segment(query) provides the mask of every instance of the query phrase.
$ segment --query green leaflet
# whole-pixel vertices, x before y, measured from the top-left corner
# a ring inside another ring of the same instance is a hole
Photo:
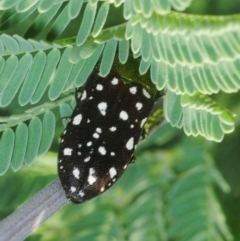
[[[233,116],[225,109],[221,107],[215,102],[208,97],[201,95],[197,93],[193,96],[183,95],[183,96],[175,94],[168,89],[165,99],[164,104],[164,111],[166,118],[173,126],[177,126],[179,128],[183,127],[186,134],[196,136],[200,135],[204,137],[209,140],[213,140],[219,142],[223,139],[224,134],[232,132],[234,129],[234,125]]]

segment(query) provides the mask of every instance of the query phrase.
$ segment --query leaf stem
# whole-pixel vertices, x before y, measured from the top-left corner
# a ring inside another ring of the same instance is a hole
[[[68,203],[64,193],[59,179],[58,178],[55,180],[25,203],[19,208],[7,217],[0,223],[0,241],[19,241],[24,240],[28,236],[36,229],[46,220],[52,215],[56,212],[62,207]]]

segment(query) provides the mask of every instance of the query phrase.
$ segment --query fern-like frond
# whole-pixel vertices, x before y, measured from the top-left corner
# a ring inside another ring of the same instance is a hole
[[[19,25],[20,24],[30,16],[36,9],[37,4],[36,6],[36,4],[34,5],[25,11],[23,12],[17,12],[15,6],[10,6],[12,7],[4,11],[3,12],[1,15],[0,29],[3,30],[7,30]],[[19,1],[14,1],[10,0],[9,2],[16,2],[17,3]],[[8,1],[9,0],[5,1],[3,2],[8,2]]]
[[[127,24],[126,33],[126,38],[131,40],[131,49],[136,56],[141,56],[142,60],[140,68],[140,72],[145,72],[151,66],[151,75],[152,79],[159,89],[166,87],[172,91],[183,94],[186,93],[192,95],[197,91],[206,94],[216,93],[220,90],[231,93],[237,91],[240,86],[240,73],[237,67],[239,63],[240,54],[239,36],[237,32],[239,28],[239,15],[227,16],[226,17],[194,16],[178,13],[173,13],[163,16],[156,14],[150,18],[146,18],[139,14],[131,18]]]
[[[185,10],[190,4],[192,0],[157,0],[141,1],[131,0],[125,1],[121,0],[107,1],[103,2],[99,0],[92,1],[74,0],[65,1],[59,0],[61,1],[54,0],[50,2],[45,0],[39,0],[29,1],[31,0],[7,1],[3,0],[0,4],[0,10],[4,11],[1,20],[0,29],[5,30],[13,28],[24,21],[29,16],[33,13],[35,14],[35,18],[29,29],[27,31],[25,35],[26,38],[35,36],[44,30],[47,25],[50,27],[47,38],[50,40],[56,39],[65,29],[71,22],[71,20],[76,18],[83,8],[83,16],[77,36],[77,45],[79,46],[84,43],[91,30],[96,37],[103,27],[106,21],[108,15],[110,4],[114,4],[115,8],[123,4],[123,14],[126,20],[140,14],[146,18],[149,18],[152,14],[156,13],[161,15],[170,13],[171,7],[172,7],[179,11]],[[100,7],[97,14],[96,12],[98,4]],[[50,21],[55,18],[54,22]]]
[[[175,240],[198,240],[202,241],[207,240],[234,240],[229,230],[226,225],[226,221],[222,212],[219,202],[215,196],[213,187],[211,183],[213,183],[212,176],[212,170],[216,170],[211,159],[199,145],[193,144],[188,140],[181,146],[183,159],[180,157],[176,165],[176,169],[178,173],[177,177],[173,183],[168,194],[168,215],[171,226],[169,229],[169,237]],[[220,186],[221,182],[216,184]]]
[[[68,61],[73,48],[71,46],[64,48],[60,45],[58,49],[40,42],[24,41],[19,40],[22,45],[32,50],[30,55],[30,53],[23,55],[18,62],[18,54],[12,55],[7,59],[5,64],[8,68],[4,67],[0,79],[3,78],[8,81],[2,81],[0,86],[1,94],[1,105],[6,106],[10,104],[16,94],[20,91],[19,98],[20,105],[24,105],[28,103],[37,103],[41,98],[49,86],[49,98],[53,100],[57,99],[63,92],[74,86],[81,86],[90,74],[101,55],[103,56],[100,63],[100,72],[103,76],[109,73],[118,44],[122,51],[119,54],[119,58],[123,62],[127,59],[128,53],[128,40],[117,41],[114,36],[120,30],[116,27],[114,31],[106,30],[99,38],[95,44],[89,40],[84,47],[78,48],[76,52],[80,55],[80,61],[74,64]],[[187,135],[201,135],[211,140],[220,141],[225,133],[230,133],[233,129],[233,123],[232,118],[226,110],[214,111],[219,107],[214,103],[205,98],[199,98],[197,94],[193,97],[176,95],[170,91],[168,91],[164,101],[165,113],[167,120],[174,126],[183,127]],[[36,155],[40,144],[36,142],[35,151],[32,155],[28,154],[27,163],[31,164],[32,160]],[[101,36],[113,36],[112,40],[106,42],[106,45],[100,43],[105,42]],[[9,121],[7,126],[3,124],[2,130],[14,126],[16,122]],[[90,56],[84,53],[86,46],[92,49]],[[22,120],[17,120],[17,124],[21,123],[27,119],[23,118]],[[16,169],[21,165],[16,165],[12,168]],[[15,48],[16,51],[21,52],[20,48]],[[62,55],[60,49],[65,49]],[[88,58],[86,59],[82,58],[81,55]],[[120,33],[123,29],[121,25]],[[7,53],[9,49],[4,52]],[[30,78],[29,76],[36,76]]]
[[[10,36],[10,35],[5,34],[1,34],[0,42],[2,47],[1,48],[1,57],[7,57],[13,55],[20,55],[27,52],[32,52],[42,50],[47,50],[53,47],[52,46],[52,45],[47,44],[46,42],[40,41],[36,41],[31,39],[27,40],[17,35]]]
[[[152,81],[156,84],[158,89],[167,88],[177,93],[193,95],[197,91],[206,94],[218,93],[221,90],[225,92],[236,92],[240,86],[240,73],[237,67],[239,63],[239,36],[237,33],[237,27],[239,23],[237,15],[219,18],[215,17],[195,17],[182,14],[177,14],[173,13],[165,16],[157,16],[146,19],[139,15],[132,17],[126,25],[124,24],[117,27],[102,31],[93,41],[97,43],[105,43],[113,38],[122,41],[124,38],[124,31],[126,39],[131,40],[131,49],[136,57],[141,57],[141,63],[138,71],[143,74],[150,68]],[[205,22],[210,23],[206,31]],[[213,30],[209,35],[208,28]],[[225,37],[227,33],[230,39]]]
[[[27,33],[35,32],[37,34],[48,26],[50,29],[48,35],[55,39],[61,34],[71,21],[81,12],[83,17],[80,23],[76,38],[61,40],[52,44],[31,39],[27,40],[17,35],[13,36],[2,34],[0,40],[0,106],[4,107],[9,105],[18,94],[18,103],[22,106],[30,103],[35,105],[46,94],[53,102],[63,93],[74,87],[79,87],[84,83],[98,61],[100,74],[104,77],[110,72],[116,53],[121,63],[125,63],[128,58],[130,47],[135,58],[140,57],[139,73],[143,74],[150,70],[151,79],[158,89],[166,89],[167,93],[164,103],[166,119],[174,126],[182,127],[187,135],[201,135],[210,140],[221,141],[225,133],[233,131],[233,121],[231,115],[224,109],[219,107],[206,97],[200,99],[197,93],[206,94],[216,93],[220,90],[227,92],[236,92],[240,86],[239,57],[239,36],[237,32],[239,25],[239,15],[224,17],[205,17],[174,13],[163,15],[170,11],[170,3],[178,9],[185,9],[190,2],[189,0],[163,1],[153,0],[146,2],[114,0],[114,6],[120,6],[123,2],[125,16],[128,22],[106,29],[102,30],[107,19],[110,3],[93,0],[88,2],[72,0],[67,2],[63,1],[55,1],[51,3],[43,1],[34,1],[28,6],[21,1],[17,3],[3,1],[1,6],[5,6],[7,10],[1,15],[1,27],[9,29],[22,21],[38,8],[39,13]],[[10,121],[7,125],[1,124],[2,130],[22,123],[22,120],[14,124]],[[29,160],[27,163],[31,163],[32,156]],[[224,37],[227,33],[229,38]],[[51,22],[51,26],[47,25]]]
[[[147,18],[151,16],[154,12],[156,12],[161,15],[169,13],[172,7],[179,11],[183,11],[184,10],[190,5],[191,1],[192,0],[183,0],[185,1],[179,0],[153,0],[145,1],[129,0],[124,2],[124,16],[127,20],[128,19],[135,15],[140,13],[144,15],[143,16]],[[113,2],[117,2],[116,0]]]
[[[144,73],[151,67],[151,76],[153,81],[160,90],[165,87],[175,92],[183,94],[186,93],[191,95],[198,91],[207,94],[215,93],[221,90],[228,92],[234,92],[239,88],[240,84],[238,80],[240,76],[237,66],[239,57],[238,35],[236,35],[237,16],[223,18],[209,17],[190,17],[186,15],[173,13],[169,15],[161,17],[159,15],[149,18],[145,18],[141,15],[134,15],[127,24],[126,33],[126,38],[131,40],[131,48],[135,56],[141,56],[140,73]],[[113,38],[122,41],[124,38],[125,24],[120,26],[106,30],[95,38],[88,40],[88,44],[105,42]],[[84,40],[77,37],[77,44],[81,45],[85,43],[90,30],[89,23],[93,21],[87,18],[88,27],[86,28],[83,20],[80,32],[86,31],[77,36],[85,36]],[[8,51],[15,52],[18,50],[16,40],[10,44],[6,44]],[[102,75],[106,75],[111,67],[111,61],[106,69],[104,61],[101,66],[101,71]],[[210,35],[204,28],[204,24],[208,19],[212,25],[208,28],[214,28]],[[230,40],[223,38],[226,30],[231,37]],[[167,31],[163,26],[167,24],[171,31]],[[92,7],[89,2],[87,9]],[[42,48],[48,48],[45,44]],[[99,33],[101,28],[97,27]],[[80,58],[75,55],[78,61]],[[191,24],[195,24],[193,29]],[[191,19],[194,18],[194,23]]]
[[[34,159],[38,156],[43,154],[48,151],[52,143],[53,138],[55,133],[55,114],[50,110],[59,107],[61,111],[63,105],[67,105],[64,103],[71,101],[73,97],[69,96],[55,102],[46,103],[35,107],[26,111],[22,114],[14,115],[7,117],[0,117],[0,131],[3,131],[0,143],[1,150],[6,150],[0,153],[0,175],[2,175],[7,171],[11,164],[12,169],[15,171],[19,170],[24,161],[26,165],[31,165]],[[62,113],[62,117],[68,117],[72,111],[72,108],[70,108],[70,112],[63,114]],[[25,124],[28,120],[30,124]],[[75,102],[71,105],[75,106]]]
[[[11,37],[11,36],[4,34],[1,37],[4,44],[4,48],[1,60],[3,70],[0,74],[0,105],[3,107],[9,105],[19,91],[20,93],[18,99],[20,105],[25,105],[30,102],[35,103],[39,101],[47,89],[49,83],[51,83],[51,79],[61,56],[59,49],[63,48],[60,46],[49,45],[43,42],[30,40],[27,41],[18,36]],[[63,58],[64,64],[69,63],[68,57]],[[68,70],[63,68],[68,74],[72,69]]]
[[[219,106],[218,104],[208,97],[199,94],[195,94],[194,96],[181,95],[177,95],[169,90],[165,96],[164,103],[165,118],[174,126],[179,128],[183,128],[186,134],[196,136],[200,135],[204,137],[209,140],[213,140],[218,142],[223,139],[224,134],[232,132],[234,128],[234,123],[232,115],[225,109]]]
[[[17,67],[16,65],[15,70],[12,74],[11,77],[8,81],[8,82],[7,86],[3,89],[1,96],[0,103],[0,105],[4,107],[5,106],[9,105],[17,93],[21,85],[24,80],[27,73],[31,65],[33,60],[31,55],[28,53],[26,53],[19,61]]]
[[[221,209],[214,195],[213,190],[209,186],[209,174],[203,168],[198,167],[188,170],[183,176],[179,178],[170,193],[169,199],[170,203],[169,204],[170,208],[169,211],[170,221],[172,224],[169,230],[169,236],[178,240],[227,240],[233,240],[229,231],[226,227],[225,220],[222,220]],[[215,211],[218,215],[214,215]],[[219,232],[220,229],[223,232]]]

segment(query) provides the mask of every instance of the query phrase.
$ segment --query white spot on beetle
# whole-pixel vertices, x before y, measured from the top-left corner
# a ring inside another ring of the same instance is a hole
[[[84,161],[84,162],[88,162],[90,160],[90,156],[89,156],[85,158]]]
[[[91,146],[92,144],[91,140],[90,142],[87,143],[87,146]]]
[[[151,97],[149,93],[143,88],[143,93],[145,97],[149,99]]]
[[[95,174],[95,169],[94,168],[90,168],[89,170],[89,174],[88,179],[87,179],[89,184],[92,185],[97,179],[96,175]]]
[[[134,139],[135,138],[131,137],[126,144],[126,148],[129,150],[132,150],[134,146]]]
[[[76,187],[71,186],[73,187],[70,188],[71,192],[75,192],[76,191]]]
[[[103,187],[99,190],[102,192],[106,189]]]
[[[111,181],[115,182],[116,180],[116,178],[112,178],[114,179]]]
[[[84,91],[82,95],[81,100],[84,100],[86,97],[86,91]]]
[[[80,197],[83,197],[85,194],[81,189],[78,194]]]
[[[115,153],[113,152],[110,153],[111,156],[115,156]]]
[[[134,125],[132,124],[131,123],[130,128],[134,128]]]
[[[81,152],[76,153],[79,155],[81,155]]]
[[[118,80],[115,76],[112,81],[111,80],[112,85],[117,85],[118,84]]]
[[[99,134],[98,133],[94,133],[93,136],[94,138],[98,139],[99,138]]]
[[[136,105],[137,110],[141,110],[143,106],[143,104],[139,102],[137,102]]]
[[[80,148],[82,145],[83,144],[78,144],[78,148]]]
[[[101,133],[102,133],[102,129],[98,127],[97,129],[96,127],[96,132]]]
[[[73,172],[73,176],[78,179],[79,179],[79,176],[80,172],[78,168],[74,168]]]
[[[62,139],[61,142],[62,144],[64,141],[64,139]]]
[[[90,123],[90,119],[87,119],[87,123]]]
[[[106,153],[106,151],[105,147],[101,146],[100,146],[98,150],[101,155],[105,155]]]
[[[60,169],[63,169],[63,166],[60,166]]]
[[[113,126],[109,128],[110,130],[110,131],[114,132],[117,128],[114,126]]]
[[[140,127],[141,125],[141,129],[143,127],[147,119],[148,118],[144,118],[141,122]]]
[[[98,104],[98,109],[99,109],[101,114],[104,116],[106,115],[107,103],[106,102],[102,102]]]
[[[92,97],[91,95],[89,98],[90,100],[94,98]]]
[[[131,87],[129,90],[131,94],[136,94],[137,90],[137,87]]]
[[[127,163],[124,167],[125,170],[127,167]]]
[[[121,111],[119,116],[121,120],[122,119],[123,120],[127,120],[128,119],[128,115],[126,111]]]
[[[113,167],[112,166],[109,170],[109,174],[111,179],[117,174],[117,172],[115,168]]]
[[[69,148],[65,148],[64,151],[64,155],[67,156],[71,156],[72,154],[73,149]]]
[[[75,125],[79,125],[82,119],[82,115],[80,114],[76,115],[73,119],[73,120],[72,124]]]
[[[96,90],[101,91],[103,90],[103,86],[101,84],[97,84],[96,89]]]

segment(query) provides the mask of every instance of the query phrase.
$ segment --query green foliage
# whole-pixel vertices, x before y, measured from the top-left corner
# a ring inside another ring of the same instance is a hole
[[[57,240],[61,239],[78,240],[88,240],[92,239],[103,240],[200,240],[234,240],[227,226],[223,212],[215,195],[214,185],[226,192],[229,192],[229,187],[222,178],[215,166],[206,148],[207,142],[202,139],[183,138],[170,150],[161,151],[157,148],[143,151],[147,147],[152,146],[153,142],[158,143],[157,139],[161,137],[162,144],[167,144],[177,132],[169,125],[165,125],[139,146],[137,150],[137,162],[129,167],[123,177],[118,181],[114,187],[102,195],[82,205],[68,205],[57,213],[32,235],[26,240]],[[49,180],[49,175],[54,172],[54,162],[38,160],[30,175],[27,169],[23,168],[24,177],[20,177],[24,185],[30,182],[40,189],[42,177]],[[13,191],[8,189],[5,194],[0,207],[4,207],[10,199]],[[50,163],[47,173],[41,172],[42,164]],[[27,192],[20,189],[21,200]],[[11,175],[6,175],[6,183],[11,180]],[[37,169],[42,175],[34,175]],[[21,176],[20,171],[15,177]],[[168,136],[171,131],[171,137]]]
[[[156,90],[164,90],[163,104],[165,118],[172,126],[183,130],[187,136],[201,136],[208,140],[219,142],[223,140],[224,136],[234,130],[234,115],[222,105],[216,96],[220,91],[231,95],[240,89],[240,39],[239,35],[240,21],[240,14],[221,16],[191,15],[183,12],[190,6],[192,0],[151,0],[147,1],[129,0],[102,1],[98,0],[0,0],[0,129],[1,133],[0,150],[0,175],[5,174],[10,166],[15,173],[21,168],[23,163],[30,167],[38,155],[45,153],[57,144],[57,138],[63,128],[56,120],[68,117],[75,105],[73,93],[76,87],[82,86],[97,64],[100,75],[105,76],[110,72],[116,55],[120,63],[125,64],[131,55],[139,60],[139,73],[149,75],[149,82],[155,85]],[[142,145],[138,164],[130,169],[111,193],[90,202],[83,207],[78,207],[80,216],[75,214],[74,207],[70,207],[58,215],[69,218],[71,222],[65,223],[67,231],[62,231],[58,239],[71,236],[73,240],[88,240],[97,238],[104,240],[234,240],[225,222],[225,217],[213,188],[214,181],[225,193],[228,187],[224,182],[213,163],[208,151],[204,149],[208,144],[202,140],[200,144],[191,139],[193,143],[184,140],[180,142],[182,150],[173,147],[172,152],[156,150],[152,153],[144,150],[164,144],[180,134],[169,127],[162,128],[159,135],[154,133],[152,137]],[[43,240],[53,240],[48,228],[49,222],[44,229],[45,234],[38,231]],[[130,191],[128,183],[137,187]],[[129,196],[122,195],[129,192]],[[96,219],[98,215],[103,217]]]
[[[233,123],[233,119],[231,114],[217,104],[217,103],[207,96],[201,95],[198,93],[192,96],[184,95],[177,95],[169,90],[165,96],[164,106],[166,118],[172,125],[184,129],[185,133],[189,136],[190,135],[196,136],[200,135],[205,137],[210,140],[213,140],[218,142],[222,140],[225,133],[229,133],[233,131],[234,128]]]

